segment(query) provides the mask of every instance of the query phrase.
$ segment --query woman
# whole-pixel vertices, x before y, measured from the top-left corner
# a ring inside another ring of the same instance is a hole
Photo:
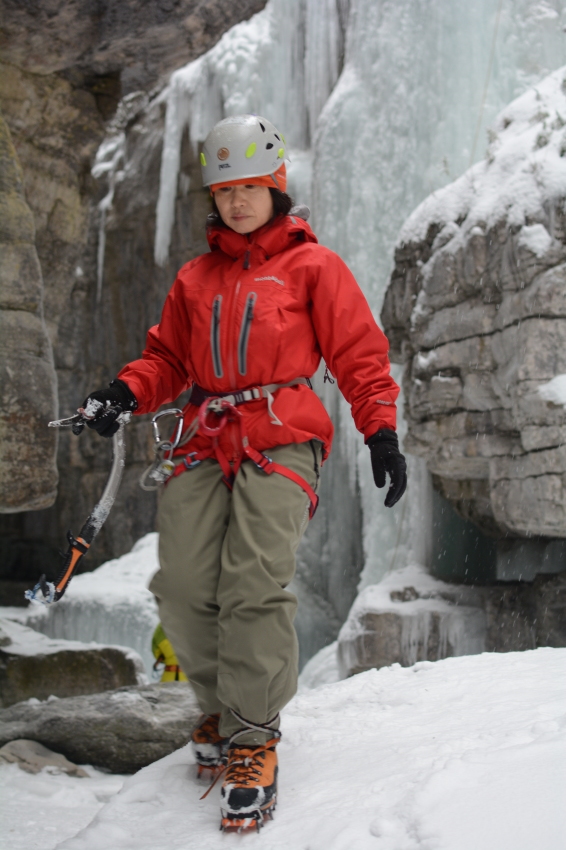
[[[114,434],[119,409],[148,414],[192,386],[191,399],[184,412],[189,427],[183,445],[177,449],[175,473],[167,483],[159,506],[160,568],[150,586],[158,601],[161,620],[204,714],[192,738],[199,768],[226,768],[221,793],[222,827],[259,826],[276,805],[279,711],[295,694],[297,682],[297,643],[293,623],[297,602],[286,589],[294,574],[296,548],[316,507],[319,471],[330,451],[334,427],[309,381],[323,356],[351,408],[355,422],[370,448],[375,484],[383,488],[388,472],[391,482],[384,504],[393,506],[406,489],[406,469],[395,431],[397,386],[389,374],[388,345],[353,277],[338,255],[319,245],[309,225],[291,210],[292,202],[286,192],[285,139],[268,120],[247,114],[220,121],[207,136],[201,157],[204,186],[211,188],[214,210],[206,230],[211,251],[183,266],[166,300],[160,324],[150,329],[142,358],[127,365],[107,389],[90,394],[85,403],[102,403],[90,425],[105,437]]]

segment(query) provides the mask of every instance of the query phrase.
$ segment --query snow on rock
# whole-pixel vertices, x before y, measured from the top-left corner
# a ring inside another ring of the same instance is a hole
[[[478,654],[486,648],[487,621],[481,597],[473,588],[447,584],[431,577],[419,565],[411,565],[387,574],[379,584],[366,587],[358,596],[338,637],[338,667],[341,678],[372,668],[382,668],[395,662],[408,667],[420,660],[437,660],[445,657]]]
[[[243,840],[266,850],[301,848],[316,850],[481,850],[562,850],[566,819],[563,796],[566,779],[566,686],[563,674],[566,650],[545,648],[523,653],[493,654],[420,663],[411,668],[393,667],[370,671],[341,682],[320,687],[297,696],[284,712],[280,758],[279,799],[274,821],[267,823],[261,835],[244,836]],[[61,850],[154,850],[225,849],[226,841],[240,843],[239,837],[219,834],[218,785],[204,801],[195,778],[194,758],[188,746],[137,773],[103,808],[85,830],[58,845]]]
[[[130,552],[117,559],[107,562],[94,571],[74,577],[63,599],[51,606],[33,605],[26,610],[25,624],[53,638],[110,643],[133,648],[142,658],[147,671],[151,670],[154,660],[151,650],[151,638],[158,621],[157,607],[153,596],[146,587],[158,567],[157,551],[158,533],[150,533],[138,541]]]
[[[556,405],[566,406],[566,374],[561,374],[556,376],[551,380],[545,384],[541,384],[538,388],[538,393],[544,401],[550,402]]]
[[[527,229],[522,237],[538,255],[549,247],[551,241],[542,224],[528,225],[529,217],[538,215],[545,203],[558,201],[566,196],[566,103],[565,68],[560,68],[514,101],[499,114],[490,133],[490,141],[485,158],[454,182],[430,195],[407,219],[400,232],[398,241],[407,243],[424,240],[431,224],[453,224],[459,219],[466,219],[466,230],[478,225],[485,230],[504,220],[511,226],[521,227],[527,223]]]
[[[53,640],[32,629],[3,618],[0,622],[0,706],[7,706],[31,698],[46,699],[51,696],[64,697],[94,693],[130,685],[147,683],[142,660],[138,654],[129,648],[74,641]]]
[[[72,763],[62,755],[51,750],[36,741],[24,739],[14,739],[0,748],[0,763],[15,763],[23,770],[29,773],[36,774],[45,768],[49,768],[49,772],[56,775],[61,772],[80,777],[86,777],[90,776],[85,770]]]

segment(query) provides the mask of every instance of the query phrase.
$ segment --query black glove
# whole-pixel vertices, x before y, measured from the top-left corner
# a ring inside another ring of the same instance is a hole
[[[116,420],[122,412],[133,411],[137,409],[138,405],[137,401],[127,384],[119,379],[114,379],[106,389],[91,392],[84,401],[82,407],[89,413],[89,408],[98,408],[94,413],[94,417],[85,421],[89,428],[97,431],[100,436],[110,439],[118,430],[119,424]],[[73,433],[78,433],[76,428]]]
[[[388,507],[393,507],[399,500],[405,491],[407,484],[406,462],[404,457],[399,450],[398,438],[395,431],[388,429],[382,429],[368,439],[367,444],[370,449],[373,474],[375,483],[378,488],[383,488],[386,483],[386,473],[389,473],[391,482],[384,503]]]

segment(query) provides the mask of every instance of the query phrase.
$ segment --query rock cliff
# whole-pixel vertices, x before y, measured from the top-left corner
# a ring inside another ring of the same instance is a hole
[[[1,26],[0,105],[23,171],[23,192],[35,224],[35,245],[43,277],[45,322],[53,350],[61,416],[73,411],[89,389],[107,382],[126,361],[140,354],[147,328],[157,320],[174,268],[156,269],[150,252],[161,148],[157,143],[146,161],[142,143],[137,163],[152,184],[143,198],[117,200],[118,216],[109,221],[103,294],[97,294],[97,253],[99,246],[99,218],[94,213],[107,188],[91,176],[95,154],[114,116],[117,132],[123,132],[161,88],[170,72],[209,49],[227,29],[263,8],[266,0],[243,0],[235,5],[216,0],[129,0],[123,3],[53,0],[49,2],[4,0]],[[59,567],[57,552],[67,528],[80,526],[102,490],[110,461],[109,447],[85,433],[78,441],[65,432],[59,440],[58,467],[62,472],[56,505],[45,511],[33,511],[34,488],[13,502],[29,512],[0,516],[0,578],[33,579],[39,570],[53,574]],[[89,558],[89,567],[128,550],[134,541],[154,525],[155,500],[137,489],[137,479],[151,452],[148,430],[140,420],[128,432],[128,466],[117,505]],[[29,453],[37,450],[54,435],[40,437],[36,426],[19,434]],[[52,501],[57,478],[51,463],[49,495],[34,504],[39,508]],[[163,122],[163,110],[157,103],[148,119],[153,128]],[[17,351],[16,333],[11,336],[10,351]],[[146,131],[146,124],[132,130],[133,137]],[[182,261],[192,251],[189,235]],[[42,422],[53,416],[42,410]]]
[[[566,430],[561,393],[542,387],[566,370],[566,71],[563,67],[508,106],[496,121],[485,160],[474,166],[457,181],[431,195],[403,225],[395,253],[395,264],[381,317],[391,343],[392,360],[405,364],[404,382],[408,433],[405,445],[408,451],[425,458],[436,487],[465,519],[470,519],[491,537],[566,538]]]
[[[23,174],[6,124],[0,116],[0,375],[0,511],[5,513],[48,507],[55,500],[57,481],[56,456],[56,433],[47,429],[46,421],[55,418],[57,407],[57,386],[52,351],[43,316],[43,280],[36,250],[33,216],[23,194]]]

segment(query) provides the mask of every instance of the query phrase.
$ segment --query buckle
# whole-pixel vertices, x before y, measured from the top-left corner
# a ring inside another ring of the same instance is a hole
[[[272,459],[263,453],[259,453],[261,456],[262,460],[258,461],[254,461],[257,467],[263,471],[267,471],[267,468],[273,464]]]
[[[192,469],[202,462],[198,459],[190,461],[187,459],[192,458],[196,458],[197,452],[191,452],[184,457],[183,462],[187,470],[191,470]]]

